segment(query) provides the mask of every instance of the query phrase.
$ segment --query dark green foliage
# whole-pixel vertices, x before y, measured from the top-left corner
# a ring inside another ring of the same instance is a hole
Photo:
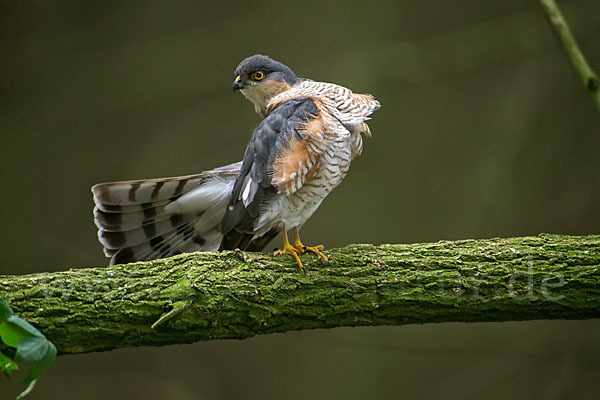
[[[22,383],[29,385],[16,399],[20,399],[29,394],[44,371],[55,359],[57,352],[55,346],[49,341],[34,327],[24,320],[14,315],[12,310],[1,296],[0,299],[0,372],[4,372],[6,376],[10,378],[11,372],[19,369],[17,362],[29,362],[33,363],[31,370]],[[14,356],[9,355],[10,348],[17,349]]]

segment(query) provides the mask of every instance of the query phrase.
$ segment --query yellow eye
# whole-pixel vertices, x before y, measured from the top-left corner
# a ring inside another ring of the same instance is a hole
[[[251,77],[256,80],[262,80],[264,77],[265,76],[263,72],[262,71],[258,71],[254,73],[253,73]]]

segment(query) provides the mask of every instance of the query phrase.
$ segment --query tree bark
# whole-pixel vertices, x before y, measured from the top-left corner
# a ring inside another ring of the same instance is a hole
[[[373,245],[353,245],[329,251],[330,264],[323,267],[315,257],[304,257],[307,273],[303,275],[289,257],[271,257],[263,254],[236,252],[184,254],[167,259],[98,268],[71,269],[67,271],[16,276],[0,275],[0,293],[18,315],[33,324],[55,344],[60,354],[101,351],[130,346],[155,346],[215,339],[243,339],[259,334],[296,330],[347,326],[420,324],[456,321],[469,322],[547,319],[586,319],[600,317],[600,236],[567,236],[543,234],[539,236],[502,239],[447,241],[423,244]]]

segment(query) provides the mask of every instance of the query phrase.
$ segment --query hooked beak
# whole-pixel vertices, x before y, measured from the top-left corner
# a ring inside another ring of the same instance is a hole
[[[241,77],[238,75],[235,79],[233,85],[233,91],[235,91],[243,88],[244,86],[241,80]]]

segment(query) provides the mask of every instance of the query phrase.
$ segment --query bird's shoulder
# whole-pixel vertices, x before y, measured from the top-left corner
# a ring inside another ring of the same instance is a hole
[[[316,101],[308,97],[295,97],[284,102],[271,112],[257,127],[246,150],[242,172],[247,171],[252,181],[265,187],[273,187],[279,193],[291,194],[300,188],[305,178],[315,174],[319,153],[325,147],[320,143],[324,140],[323,135],[325,128],[323,119]],[[243,198],[244,188],[242,184],[239,188],[240,194]]]
[[[312,99],[319,110],[323,114],[330,114],[342,123],[346,125],[358,124],[368,120],[370,115],[375,111],[380,108],[380,103],[371,94],[358,94],[354,93],[349,89],[343,86],[327,82],[320,82],[309,80],[303,80],[298,83],[287,90],[272,98],[267,105],[267,113],[272,112],[291,100],[298,98],[308,98]]]
[[[255,130],[253,136],[261,137],[284,131],[297,128],[297,126],[305,122],[318,116],[319,112],[318,104],[314,99],[307,96],[294,96],[283,101],[271,109],[265,118],[261,122]]]

